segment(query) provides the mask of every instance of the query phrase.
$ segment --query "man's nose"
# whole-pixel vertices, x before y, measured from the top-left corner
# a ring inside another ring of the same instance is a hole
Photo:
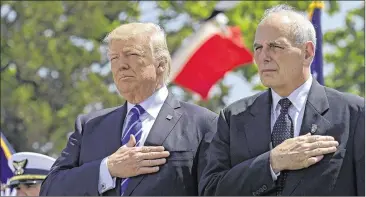
[[[262,59],[264,63],[267,63],[271,61],[271,57],[269,51],[269,47],[265,46],[263,46],[263,47],[259,55],[260,55],[260,59]]]
[[[119,69],[124,70],[130,69],[129,68],[129,64],[125,61],[127,60],[123,58],[119,58],[118,63],[118,65]]]
[[[121,67],[119,67],[123,70],[128,70],[129,69],[129,65],[126,63],[121,63]]]

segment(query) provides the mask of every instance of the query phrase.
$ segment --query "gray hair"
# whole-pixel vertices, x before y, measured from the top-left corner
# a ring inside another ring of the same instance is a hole
[[[303,44],[309,41],[313,42],[315,47],[316,47],[316,33],[313,25],[309,19],[303,14],[292,7],[288,5],[284,4],[281,4],[265,10],[264,16],[262,18],[260,23],[262,23],[266,18],[272,14],[277,13],[286,13],[291,15],[292,21],[291,28],[292,36],[293,34],[295,44]],[[295,20],[298,19],[300,20]]]
[[[106,43],[110,43],[113,39],[128,39],[135,36],[145,36],[145,39],[149,39],[153,57],[156,61],[160,62],[163,61],[165,65],[165,72],[163,76],[163,81],[167,85],[171,69],[171,57],[168,48],[166,40],[166,35],[163,29],[159,25],[152,23],[129,23],[120,26],[115,29],[107,35],[103,41]]]

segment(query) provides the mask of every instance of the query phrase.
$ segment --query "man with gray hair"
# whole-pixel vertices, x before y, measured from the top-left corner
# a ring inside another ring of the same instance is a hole
[[[220,113],[218,123],[218,130],[208,149],[208,163],[203,172],[199,187],[200,195],[239,195],[243,196],[252,195],[281,195],[316,196],[341,195],[346,196],[365,195],[365,112],[364,99],[354,95],[343,93],[327,87],[322,86],[312,78],[310,67],[314,57],[316,42],[315,29],[309,20],[287,5],[280,5],[266,11],[265,15],[257,28],[254,41],[254,59],[257,64],[261,81],[269,90],[240,100],[223,109]]]
[[[75,130],[69,138],[67,145],[53,166],[51,171],[43,183],[41,190],[41,195],[71,195],[80,196],[89,195],[96,196],[100,195],[125,196],[133,195],[144,196],[171,196],[198,195],[198,183],[202,169],[206,164],[206,157],[204,153],[214,134],[217,118],[217,114],[199,106],[177,100],[168,90],[166,85],[170,70],[171,59],[163,30],[157,25],[150,23],[130,23],[119,26],[110,33],[107,38],[109,49],[109,55],[114,82],[119,92],[126,100],[125,104],[121,106],[102,110],[78,116],[75,125]]]

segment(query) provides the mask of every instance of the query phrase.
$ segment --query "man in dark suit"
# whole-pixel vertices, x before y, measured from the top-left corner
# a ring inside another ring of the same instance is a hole
[[[75,124],[75,131],[70,137],[67,145],[55,163],[49,175],[42,184],[41,195],[91,195],[95,196],[100,195],[138,195],[163,196],[198,195],[198,183],[202,167],[206,165],[205,152],[216,130],[217,114],[198,106],[177,100],[168,90],[165,84],[170,71],[170,57],[163,30],[157,25],[150,23],[132,23],[122,25],[114,30],[108,35],[109,49],[109,54],[114,81],[120,93],[127,101],[123,106],[102,110],[79,116]]]
[[[255,36],[254,47],[254,55],[262,83],[271,89],[266,91],[235,102],[221,111],[218,122],[218,130],[208,149],[208,163],[203,172],[199,185],[200,195],[320,195],[365,195],[365,112],[364,99],[357,96],[339,92],[333,89],[322,86],[311,76],[310,66],[314,56],[316,41],[314,28],[309,20],[288,6],[280,5],[266,11],[266,15],[258,26]]]

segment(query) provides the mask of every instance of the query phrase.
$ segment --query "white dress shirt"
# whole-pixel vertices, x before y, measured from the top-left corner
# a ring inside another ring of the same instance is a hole
[[[142,133],[141,137],[140,142],[137,146],[143,146],[152,127],[165,101],[168,95],[168,90],[166,86],[164,86],[157,91],[151,96],[147,99],[138,104],[147,112],[139,118],[142,122]],[[102,162],[100,166],[99,181],[98,190],[100,194],[101,194],[111,189],[115,188],[116,178],[111,176],[108,169],[107,164],[107,156]],[[135,104],[127,103],[127,115],[134,106]],[[121,132],[123,131],[128,121],[125,118],[123,129]],[[128,117],[126,114],[126,118]]]
[[[290,106],[288,111],[289,115],[291,118],[294,125],[294,137],[300,136],[299,135],[300,131],[304,114],[306,102],[312,83],[312,76],[310,76],[307,81],[291,93],[287,98],[291,101],[292,105]],[[272,88],[272,96],[271,119],[271,133],[272,131],[275,123],[277,119],[280,114],[281,107],[278,103],[283,97],[279,96]],[[281,175],[280,174],[280,173],[275,174],[273,170],[271,165],[270,167],[273,180],[277,180],[277,176]]]

